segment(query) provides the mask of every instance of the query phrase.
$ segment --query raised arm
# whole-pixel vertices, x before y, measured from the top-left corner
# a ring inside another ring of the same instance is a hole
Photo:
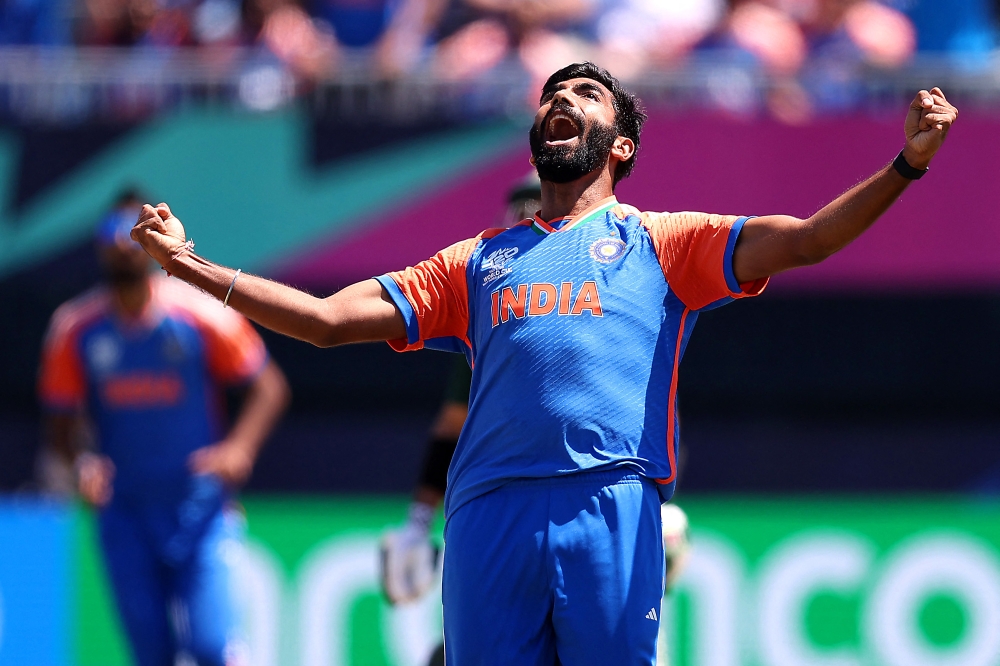
[[[187,243],[183,226],[165,203],[154,207],[145,205],[131,235],[163,268],[173,275],[203,290],[222,301],[228,296],[228,305],[268,329],[323,347],[356,342],[392,340],[406,337],[406,327],[401,314],[376,280],[367,280],[350,286],[327,298],[322,299],[279,283],[243,273],[236,279],[237,271],[213,263],[193,253]]]
[[[805,220],[781,215],[756,217],[747,221],[734,248],[733,267],[735,278],[742,284],[797,267],[818,263],[843,248],[867,229],[896,201],[912,180],[903,175],[890,163],[869,178],[846,192]],[[935,87],[930,92],[921,90],[911,104],[904,124],[906,143],[901,156],[911,168],[920,171],[925,170],[941,145],[958,114],[958,110],[949,103],[940,89]]]

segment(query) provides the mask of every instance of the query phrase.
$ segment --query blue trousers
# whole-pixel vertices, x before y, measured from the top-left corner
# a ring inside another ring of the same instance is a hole
[[[176,506],[122,506],[114,503],[101,512],[99,524],[105,562],[121,619],[138,666],[173,666],[178,652],[186,651],[202,666],[222,666],[240,651],[239,618],[234,600],[232,564],[242,543],[244,524],[242,516],[229,510],[216,510],[202,517],[194,524],[184,521]]]
[[[446,543],[443,584],[445,652],[447,666],[598,666],[655,665],[664,569],[659,496],[654,483],[624,469],[533,480],[517,480],[461,506],[448,520],[445,531]]]

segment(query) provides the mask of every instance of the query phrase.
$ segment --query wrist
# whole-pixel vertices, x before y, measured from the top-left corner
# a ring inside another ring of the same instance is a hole
[[[252,462],[256,456],[257,447],[254,441],[249,439],[237,437],[229,437],[221,443],[226,449],[233,452],[237,452]]]
[[[78,480],[80,478],[82,470],[88,466],[100,462],[101,458],[100,455],[89,451],[81,451],[83,452],[76,453],[72,461],[73,468],[75,476]]]
[[[928,168],[932,156],[927,156],[919,154],[907,144],[901,152],[902,157],[909,166],[915,169],[926,171]]]
[[[178,274],[177,267],[182,265],[181,259],[192,256],[195,245],[194,240],[188,239],[169,250],[161,266],[170,275],[174,275]]]
[[[161,265],[162,269],[167,272],[168,276],[175,276],[180,278],[188,272],[186,269],[189,269],[193,253],[189,251],[183,251],[183,246],[170,253]]]
[[[167,274],[194,285],[209,292],[214,296],[214,292],[206,286],[197,282],[199,276],[205,273],[206,269],[211,263],[192,251],[188,250],[180,252],[161,266]]]

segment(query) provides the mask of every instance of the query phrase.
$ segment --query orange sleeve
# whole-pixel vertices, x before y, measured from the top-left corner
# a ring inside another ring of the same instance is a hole
[[[425,341],[438,338],[456,338],[468,344],[467,330],[469,325],[468,292],[466,269],[469,259],[481,240],[481,235],[475,238],[459,242],[439,252],[434,256],[411,267],[376,278],[384,287],[403,316],[407,329],[407,339],[392,340],[388,342],[396,351],[409,351],[423,348]]]
[[[77,344],[77,336],[74,330],[62,324],[54,317],[44,342],[39,373],[38,390],[40,400],[46,408],[56,410],[74,410],[82,407],[86,397],[86,383],[84,371]]]
[[[218,382],[225,385],[238,385],[248,383],[260,372],[267,360],[267,353],[262,339],[247,319],[233,310],[220,308],[207,317],[199,317],[199,327],[204,337],[206,348],[206,358],[210,374]]]
[[[689,309],[698,310],[734,299],[758,295],[766,286],[768,278],[744,284],[737,283],[732,268],[732,257],[736,242],[746,217],[729,216],[692,212],[676,213],[642,213],[641,218],[651,237],[661,267],[671,290]]]

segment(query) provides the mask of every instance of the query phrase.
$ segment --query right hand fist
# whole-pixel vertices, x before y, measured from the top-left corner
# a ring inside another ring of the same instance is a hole
[[[903,153],[905,159],[910,166],[921,169],[927,168],[931,159],[941,146],[958,115],[958,109],[949,103],[941,89],[936,87],[929,91],[923,90],[919,91],[910,106],[904,126],[906,141]]]
[[[115,466],[107,457],[91,453],[83,453],[78,458],[76,464],[79,491],[83,499],[89,504],[98,508],[105,506],[111,499],[113,494],[112,483],[115,473]]]
[[[166,203],[160,203],[155,208],[147,203],[143,206],[138,220],[131,232],[131,238],[142,246],[145,251],[165,269],[187,240],[182,223],[171,212]]]

